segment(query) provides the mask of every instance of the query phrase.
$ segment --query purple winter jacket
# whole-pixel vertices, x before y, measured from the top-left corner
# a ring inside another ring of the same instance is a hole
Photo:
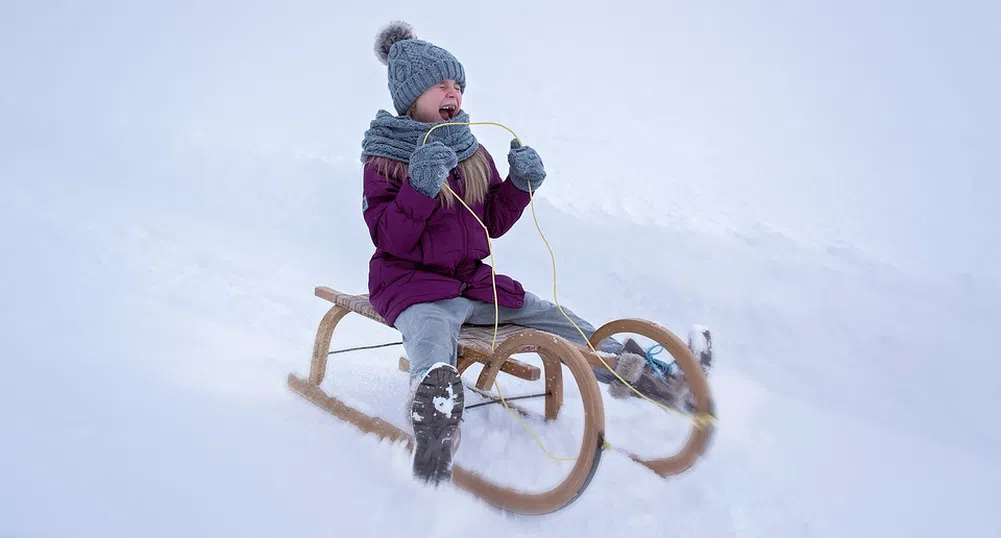
[[[369,299],[375,310],[391,325],[402,311],[414,304],[461,296],[493,304],[493,289],[490,266],[481,261],[489,256],[489,247],[483,228],[457,199],[448,209],[436,198],[430,198],[415,190],[407,180],[388,179],[373,166],[365,165],[363,190],[366,205],[363,214],[376,250],[369,263]],[[479,150],[487,157],[491,174],[488,192],[483,203],[469,204],[489,230],[491,239],[500,237],[515,224],[530,201],[529,194],[516,188],[510,180],[501,180],[491,155],[481,146]],[[498,273],[496,279],[498,302],[503,307],[520,308],[524,302],[524,288],[516,280]],[[449,187],[465,200],[464,184],[461,180],[461,169],[455,167],[447,178]]]

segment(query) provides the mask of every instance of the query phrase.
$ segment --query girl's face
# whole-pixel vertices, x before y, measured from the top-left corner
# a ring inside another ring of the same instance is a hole
[[[461,109],[462,99],[462,93],[459,84],[453,80],[445,80],[427,89],[415,102],[411,110],[411,115],[415,121],[430,123],[450,120],[457,116]]]

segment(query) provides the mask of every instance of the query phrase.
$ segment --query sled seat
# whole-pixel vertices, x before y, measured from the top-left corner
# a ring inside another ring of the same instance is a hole
[[[476,362],[484,362],[492,355],[491,348],[494,338],[494,326],[464,325],[460,330],[457,354],[460,360],[470,360]],[[315,295],[351,312],[361,315],[384,325],[392,327],[375,310],[369,301],[368,294],[354,294],[344,293],[325,286],[317,286],[315,290]],[[541,374],[541,368],[510,358],[501,366],[501,371],[529,381],[539,380]],[[500,324],[497,329],[496,345],[498,346],[507,338],[526,329],[523,327],[511,324]],[[531,353],[537,351],[537,346],[526,345],[518,348],[517,353]]]

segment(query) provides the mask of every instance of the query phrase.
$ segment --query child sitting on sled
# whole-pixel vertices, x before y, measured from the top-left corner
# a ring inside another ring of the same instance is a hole
[[[380,109],[363,139],[364,182],[363,215],[376,249],[369,266],[369,301],[385,321],[399,330],[410,362],[411,387],[406,409],[414,430],[414,473],[419,478],[435,482],[449,478],[463,410],[463,387],[455,366],[459,333],[463,324],[491,325],[495,322],[494,291],[490,267],[481,261],[490,254],[483,229],[465,206],[454,199],[453,191],[474,211],[494,239],[505,234],[518,220],[547,174],[536,150],[513,141],[507,155],[510,175],[503,181],[490,154],[477,142],[468,125],[449,125],[434,129],[425,145],[424,137],[436,124],[471,121],[461,106],[466,83],[463,65],[448,51],[416,37],[408,24],[396,21],[383,29],[376,38],[375,52],[388,69],[388,86],[397,115]],[[496,274],[500,322],[538,329],[584,345],[579,332],[554,304],[524,290],[521,284],[507,275]],[[643,349],[631,340],[623,344],[611,338],[602,342],[599,350],[617,356],[616,373],[649,397],[672,407],[684,407],[683,381],[652,369]],[[599,381],[610,384],[610,394],[622,398],[634,393],[605,369],[596,369]],[[595,329],[590,323],[563,309],[589,338]],[[703,357],[704,367],[708,367],[708,356]]]

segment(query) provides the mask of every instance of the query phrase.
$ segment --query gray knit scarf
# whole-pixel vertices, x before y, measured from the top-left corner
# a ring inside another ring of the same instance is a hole
[[[469,122],[469,115],[464,110],[451,120],[431,123],[419,122],[407,116],[397,116],[381,109],[366,131],[362,143],[363,150],[361,156],[363,162],[370,156],[378,156],[408,163],[411,155],[418,145],[423,145],[424,138],[428,131],[436,125],[451,122]],[[468,125],[450,125],[433,130],[427,142],[440,141],[455,151],[460,162],[472,156],[478,148],[478,143]]]

